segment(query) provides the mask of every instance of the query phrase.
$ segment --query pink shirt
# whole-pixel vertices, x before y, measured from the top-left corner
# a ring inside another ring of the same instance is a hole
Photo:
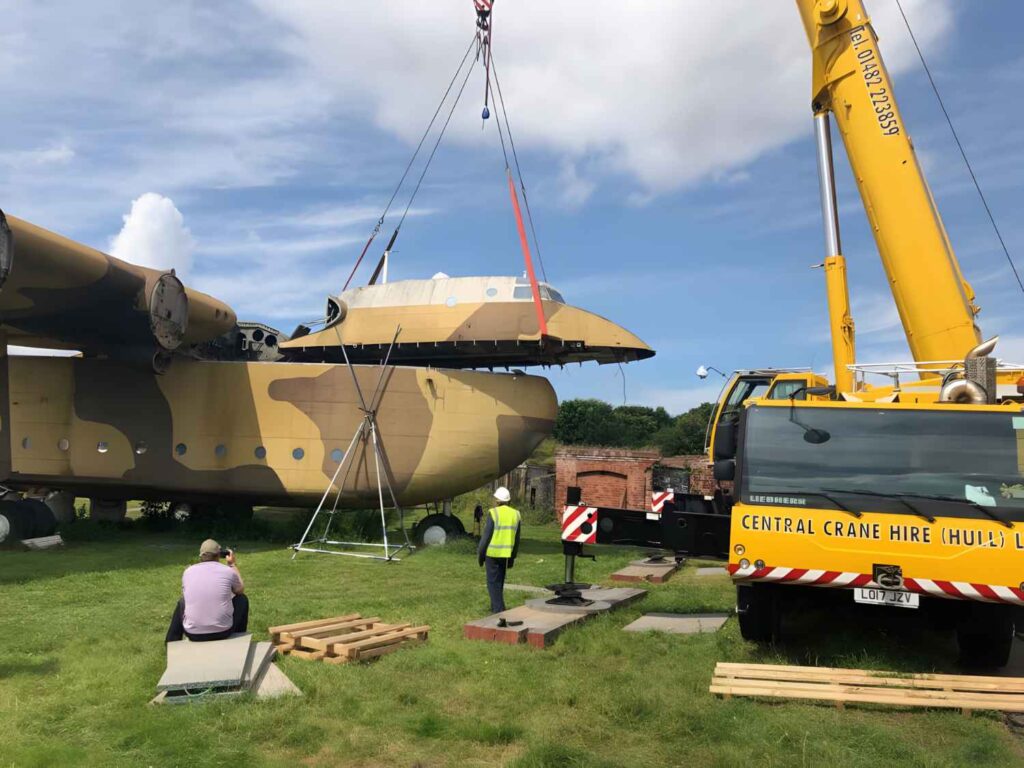
[[[233,568],[216,561],[204,561],[191,566],[184,571],[182,578],[182,586],[185,605],[183,626],[186,632],[192,634],[205,634],[221,632],[231,629],[233,621],[233,610],[232,599],[237,588],[241,586],[240,576]]]

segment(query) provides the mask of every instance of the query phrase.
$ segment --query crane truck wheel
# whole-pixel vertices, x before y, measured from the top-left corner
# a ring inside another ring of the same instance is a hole
[[[962,666],[974,668],[996,668],[1003,667],[1008,663],[1015,634],[1014,613],[1010,606],[977,603],[969,606],[962,616],[956,630],[959,653],[959,662]]]
[[[737,585],[737,611],[741,634],[745,640],[766,643],[774,642],[780,638],[780,616],[777,588],[770,584]]]

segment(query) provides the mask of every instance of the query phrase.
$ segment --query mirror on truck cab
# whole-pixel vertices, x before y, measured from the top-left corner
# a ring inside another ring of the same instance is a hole
[[[738,419],[731,415],[718,424],[714,434],[713,459],[716,465],[721,460],[731,460],[735,458],[737,447],[737,441]]]
[[[734,458],[716,460],[713,465],[713,476],[714,480],[719,482],[726,481],[732,481],[735,479],[736,467],[736,461]]]

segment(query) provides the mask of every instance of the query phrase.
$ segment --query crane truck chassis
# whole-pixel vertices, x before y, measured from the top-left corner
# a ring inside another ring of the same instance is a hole
[[[737,588],[737,609],[742,636],[753,641],[774,641],[781,635],[781,616],[804,589],[842,590],[859,602],[922,610],[956,631],[961,664],[994,668],[1007,663],[1024,591],[1024,409],[1017,403],[986,406],[949,404],[940,412],[930,403],[860,403],[763,399],[746,401],[737,420],[718,424],[713,448],[715,477],[721,485],[713,496],[678,493],[657,512],[588,506],[577,488],[570,488],[563,513],[563,543],[568,591],[573,587],[576,556],[586,556],[585,544],[634,545],[668,550],[676,556],[724,560]],[[722,486],[731,480],[735,495]]]

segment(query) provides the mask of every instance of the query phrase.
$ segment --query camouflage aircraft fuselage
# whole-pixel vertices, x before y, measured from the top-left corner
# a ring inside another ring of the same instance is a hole
[[[47,487],[105,499],[238,500],[267,504],[314,505],[323,495],[364,415],[348,367],[331,364],[212,362],[179,359],[161,376],[134,364],[95,359],[12,357],[2,358],[2,433],[0,460],[4,482],[13,488]],[[406,506],[449,497],[485,484],[525,460],[552,429],[558,404],[548,380],[534,376],[398,367],[388,369],[377,417],[381,439],[389,459],[399,503]],[[377,487],[372,448],[359,442],[348,459],[351,469],[339,507],[357,508],[376,504]],[[382,368],[356,365],[356,376],[367,398],[375,390]]]

